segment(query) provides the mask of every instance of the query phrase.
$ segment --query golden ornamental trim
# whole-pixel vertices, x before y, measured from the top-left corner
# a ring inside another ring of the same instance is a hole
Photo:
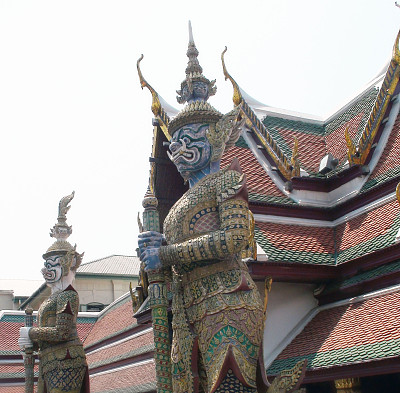
[[[246,125],[257,135],[263,146],[267,151],[277,166],[278,169],[283,176],[288,180],[289,180],[293,177],[291,164],[286,156],[272,137],[262,122],[258,118],[250,107],[243,99],[240,106],[242,116],[246,121]]]
[[[359,141],[357,146],[350,142],[347,130],[346,131],[345,136],[348,147],[348,156],[350,165],[364,165],[369,154],[370,154],[374,140],[381,124],[386,111],[393,95],[399,79],[400,73],[400,52],[399,48],[400,30],[395,41],[392,58],[387,71],[374,106],[370,114],[369,119]]]
[[[400,40],[400,30],[399,30],[393,47],[392,58],[399,66],[400,64],[400,50],[399,46]]]
[[[224,56],[227,51],[227,47],[225,45],[225,48],[221,55],[221,58],[224,76],[225,76],[225,80],[229,79],[231,82],[233,86],[234,93],[233,94],[233,102],[235,106],[237,106],[242,102],[243,98],[238,85],[228,72],[225,64],[224,57]]]
[[[353,141],[350,136],[349,131],[349,126],[345,128],[345,133],[344,133],[348,151],[347,154],[349,163],[356,164],[360,164],[360,161],[359,156],[357,153],[357,149]]]
[[[291,161],[292,171],[292,177],[299,177],[300,175],[300,165],[299,161],[298,144],[298,139],[296,136],[294,139],[294,144]]]
[[[168,131],[169,117],[162,106],[158,93],[155,90],[144,78],[140,68],[140,62],[144,59],[143,53],[137,61],[137,70],[141,87],[143,89],[145,86],[149,90],[152,96],[152,102],[151,109],[155,117],[158,121],[160,127],[168,140],[172,139],[170,138]]]
[[[289,180],[294,176],[292,167],[288,159],[271,136],[263,124],[258,118],[244,99],[240,91],[239,85],[237,83],[228,72],[226,66],[224,59],[224,56],[227,50],[226,46],[221,55],[222,64],[225,80],[229,79],[232,84],[234,92],[233,99],[235,106],[240,106],[242,115],[245,120],[247,125],[259,138],[261,142],[278,167],[278,169],[287,180]],[[300,167],[296,165],[295,168],[295,173],[300,174]]]

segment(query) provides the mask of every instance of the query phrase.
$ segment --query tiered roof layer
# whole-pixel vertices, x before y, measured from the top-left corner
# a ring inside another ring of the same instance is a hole
[[[398,309],[400,298],[400,292],[397,291],[359,300],[320,311],[304,328],[301,332],[279,355],[268,369],[268,374],[275,374],[281,370],[292,367],[297,361],[304,358],[308,360],[307,370],[312,371],[356,364],[375,362],[390,358],[397,358],[400,341],[400,315]]]

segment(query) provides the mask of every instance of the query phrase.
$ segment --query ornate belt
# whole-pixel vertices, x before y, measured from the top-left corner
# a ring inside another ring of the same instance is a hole
[[[58,344],[51,343],[49,346],[45,345],[44,349],[42,345],[41,349],[39,346],[39,354],[43,356],[44,355],[50,352],[52,352],[58,349],[64,348],[66,346],[78,345],[82,346],[82,342],[80,341],[79,337],[75,337],[70,339],[66,341],[63,341]]]
[[[183,285],[187,284],[196,280],[198,280],[220,272],[227,271],[236,270],[238,269],[248,271],[248,269],[244,262],[238,257],[232,257],[232,258],[216,262],[210,260],[210,264],[200,267],[196,267],[193,271],[187,272],[182,273],[182,281]]]

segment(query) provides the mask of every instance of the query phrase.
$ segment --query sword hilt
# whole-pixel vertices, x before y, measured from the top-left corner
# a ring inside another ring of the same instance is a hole
[[[32,327],[33,325],[33,309],[29,307],[26,309],[25,310],[25,327]]]

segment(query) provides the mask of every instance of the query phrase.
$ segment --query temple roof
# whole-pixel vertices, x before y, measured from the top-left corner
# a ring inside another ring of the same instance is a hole
[[[318,124],[305,118],[297,119],[287,119],[270,115],[263,118],[263,123],[268,131],[287,156],[291,158],[295,137],[299,142],[299,156],[300,166],[310,175],[317,175],[319,171],[319,165],[321,160],[326,154],[331,153],[334,157],[339,159],[339,165],[343,165],[347,159],[347,148],[346,141],[344,137],[345,129],[349,127],[350,136],[353,140],[357,140],[364,129],[369,117],[370,112],[375,102],[378,91],[378,86],[371,86],[353,104],[344,108],[344,110],[325,120]]]
[[[282,191],[277,188],[271,177],[267,175],[264,168],[253,154],[243,137],[240,137],[236,145],[226,152],[223,156],[221,162],[221,167],[223,168],[229,166],[235,157],[239,158],[242,170],[246,175],[247,185],[249,193],[249,200],[253,202],[282,202],[287,201],[289,204],[291,201]]]
[[[396,236],[400,226],[400,207],[398,201],[394,199],[369,211],[362,210],[353,218],[339,220],[335,223],[312,220],[308,221],[299,219],[297,223],[293,224],[285,223],[283,218],[279,223],[280,217],[270,218],[256,215],[256,241],[264,250],[270,262],[281,262],[326,265],[338,265],[352,260],[364,254],[371,253],[390,246],[396,243]]]
[[[155,366],[153,360],[146,360],[141,362],[123,367],[122,367],[116,371],[110,371],[97,374],[91,377],[90,382],[91,392],[96,393],[106,392],[121,393],[145,393],[156,392],[156,383]]]
[[[303,328],[278,356],[268,368],[268,375],[274,375],[284,369],[290,368],[299,360],[304,358],[308,360],[306,379],[310,379],[313,372],[323,369],[326,376],[326,380],[330,380],[329,370],[338,367],[345,367],[357,364],[364,364],[364,367],[377,366],[377,362],[398,358],[398,351],[400,340],[400,315],[398,305],[400,298],[400,288],[397,286],[391,289],[380,291],[364,296],[347,300],[321,308],[317,314],[306,319]]]
[[[82,264],[77,270],[77,274],[86,274],[107,275],[111,275],[138,276],[140,268],[140,262],[138,257],[134,256],[114,255],[102,258],[86,263]]]
[[[145,324],[139,325],[133,317],[133,312],[131,298],[128,293],[117,300],[99,314],[97,321],[84,343],[89,368],[91,388],[91,392],[95,393],[104,391],[104,387],[107,386],[107,391],[125,392],[127,388],[131,392],[147,392],[155,390],[155,368],[153,358],[154,345],[151,324]]]

